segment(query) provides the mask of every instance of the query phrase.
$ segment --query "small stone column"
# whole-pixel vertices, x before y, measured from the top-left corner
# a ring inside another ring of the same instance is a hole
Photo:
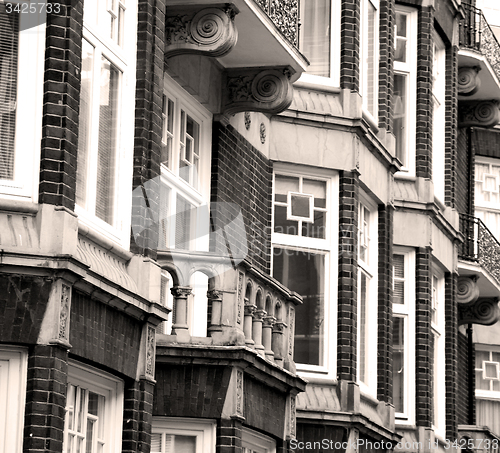
[[[283,336],[286,325],[284,322],[279,321],[274,323],[272,333],[272,349],[274,353],[274,360],[279,366],[283,366],[284,360],[284,351]]]
[[[262,335],[262,340],[265,352],[265,357],[269,360],[274,361],[274,353],[272,349],[272,336],[273,326],[276,320],[275,316],[266,316],[263,318]]]
[[[255,343],[255,348],[257,352],[261,355],[265,356],[265,349],[262,343],[262,338],[263,320],[266,314],[266,311],[262,309],[257,309],[254,313],[252,327],[252,336]]]
[[[248,303],[248,299],[245,298],[244,313],[244,326],[245,344],[250,347],[253,347],[255,343],[252,336],[252,330],[253,318],[255,311],[257,307],[254,305]]]
[[[222,301],[223,296],[222,291],[216,289],[207,291],[207,297],[211,304],[211,312],[210,325],[208,329],[208,335],[211,336],[213,332],[218,332],[222,331],[221,321],[222,315]]]
[[[175,319],[173,319],[172,334],[176,335],[179,342],[189,342],[190,338],[188,322],[187,321],[188,303],[187,301],[188,297],[191,293],[191,287],[186,287],[175,286],[170,290],[174,298],[174,309]]]

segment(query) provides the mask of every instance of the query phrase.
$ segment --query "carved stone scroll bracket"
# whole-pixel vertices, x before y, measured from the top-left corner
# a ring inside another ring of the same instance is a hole
[[[474,303],[478,299],[480,292],[479,288],[477,284],[478,276],[473,276],[471,277],[462,277],[458,279],[457,290],[457,302],[460,304],[465,304]]]
[[[238,11],[232,4],[221,7],[213,7],[194,10],[192,8],[172,9],[166,18],[166,32],[165,59],[182,54],[196,54],[214,57],[220,57],[229,53],[236,44],[238,36],[236,27],[234,23],[234,18]]]
[[[499,102],[495,100],[490,101],[469,101],[460,103],[459,112],[459,127],[477,126],[482,127],[491,127],[497,125],[500,121],[500,117]]]
[[[496,323],[500,318],[500,310],[498,306],[498,298],[487,298],[483,299],[478,299],[476,302],[468,304],[458,304],[458,320],[459,325],[467,324],[492,325]]]
[[[457,82],[458,88],[458,94],[464,96],[471,96],[477,92],[481,85],[481,80],[479,76],[480,67],[476,66],[472,67],[460,67],[458,71],[458,77]]]
[[[267,113],[272,114],[279,113],[289,107],[292,101],[293,89],[290,79],[291,72],[290,68],[272,69],[239,68],[227,70],[223,79],[223,105],[222,110],[225,115],[231,115],[239,112],[250,111]]]

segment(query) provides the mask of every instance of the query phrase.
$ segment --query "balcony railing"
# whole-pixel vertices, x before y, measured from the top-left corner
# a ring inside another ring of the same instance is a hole
[[[460,214],[460,232],[464,235],[465,239],[459,251],[459,258],[466,261],[476,262],[487,270],[500,285],[500,243],[494,235],[480,219],[466,214]]]
[[[465,15],[465,19],[460,22],[460,47],[475,50],[484,55],[492,67],[496,75],[500,80],[500,45],[487,21],[484,16],[481,10],[472,6],[467,4],[463,4]]]
[[[296,47],[298,47],[299,23],[299,0],[254,0],[268,16],[288,41]]]

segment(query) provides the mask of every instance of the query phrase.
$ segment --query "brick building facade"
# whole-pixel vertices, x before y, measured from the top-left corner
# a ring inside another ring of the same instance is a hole
[[[229,3],[171,0],[62,0],[58,3],[0,2],[0,448],[0,452],[74,452],[231,453],[447,451],[459,442],[494,441],[500,433],[493,420],[500,376],[495,333],[500,289],[495,250],[500,250],[495,220],[498,189],[497,152],[500,87],[496,61],[500,48],[481,11],[466,1],[384,0],[235,0]]]

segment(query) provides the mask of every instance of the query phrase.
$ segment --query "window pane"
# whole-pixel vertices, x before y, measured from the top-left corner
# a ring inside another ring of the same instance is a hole
[[[377,16],[375,7],[368,1],[366,1],[367,5],[367,22],[365,54],[365,67],[366,83],[364,95],[366,96],[366,106],[369,112],[374,115],[376,103],[375,95],[376,73],[376,66],[377,62],[375,60],[377,42],[375,41],[376,25],[376,18]]]
[[[19,32],[18,27],[18,14],[7,14],[5,10],[6,5],[0,2],[0,179],[14,180],[14,153],[15,125],[17,90],[18,37]]]
[[[361,271],[360,276],[360,284],[359,323],[358,333],[359,349],[359,365],[360,369],[359,372],[360,380],[366,383],[366,375],[367,369],[366,369],[368,358],[366,353],[367,347],[367,326],[366,311],[368,279],[365,273]]]
[[[287,202],[286,195],[290,192],[299,192],[299,178],[286,176],[276,175],[275,178],[275,201],[283,202]],[[285,195],[285,198],[281,197],[278,200],[277,195]]]
[[[174,448],[175,453],[196,453],[196,437],[192,436],[184,436],[176,435],[174,440],[175,446],[175,450]]]
[[[316,75],[326,77],[330,77],[330,55],[331,35],[330,31],[331,17],[331,0],[309,0],[301,2],[302,9],[301,26],[301,50],[310,62],[307,72]]]
[[[102,57],[101,65],[99,123],[98,165],[97,170],[96,205],[96,216],[108,223],[113,225],[115,210],[115,192],[118,116],[119,77],[120,73],[106,58]]]
[[[175,248],[185,250],[189,249],[190,245],[192,226],[192,215],[194,212],[194,206],[178,194],[176,198],[175,235]]]
[[[302,224],[302,236],[316,238],[325,239],[326,229],[326,212],[320,211],[314,211],[314,223],[304,222]]]
[[[396,156],[400,159],[404,166],[408,166],[407,157],[407,132],[406,128],[407,124],[407,74],[394,74],[394,131],[396,142]]]
[[[161,446],[161,439],[162,435],[153,433],[151,436],[151,453],[162,453]]]
[[[274,212],[274,232],[293,235],[298,235],[298,221],[287,220],[287,207],[283,206],[275,205]]]
[[[407,36],[407,15],[400,13],[396,13],[396,40],[395,53],[394,57],[396,62],[406,62]]]
[[[84,39],[82,42],[82,61],[81,82],[80,101],[79,124],[78,149],[76,179],[76,203],[86,209],[87,197],[87,179],[89,160],[90,141],[91,119],[91,109],[93,85],[94,53],[94,47]]]
[[[324,303],[325,273],[325,255],[310,253],[302,251],[275,247],[273,251],[274,255],[273,268],[273,276],[291,290],[300,294],[303,298],[303,304],[296,307],[295,346],[294,360],[298,363],[317,365],[322,365],[324,358]]]
[[[393,299],[393,303],[398,304],[405,304],[405,299],[404,262],[404,255],[393,255],[394,277],[394,284]]]
[[[98,407],[99,397],[96,393],[92,392],[89,392],[88,411],[89,414],[93,415],[98,416]]]
[[[160,183],[160,196],[159,219],[159,244],[158,246],[159,250],[165,250],[170,247],[169,234],[170,234],[169,223],[171,220],[169,216],[170,214],[169,206],[171,197],[171,190],[166,184]]]
[[[321,208],[326,208],[326,182],[306,179],[303,179],[303,188],[302,192],[306,194],[312,194],[314,197],[314,207]]]
[[[405,382],[404,376],[405,372],[404,365],[405,361],[404,326],[404,318],[394,317],[393,320],[393,390],[394,394],[393,398],[396,412],[404,413],[404,404]]]
[[[304,196],[298,195],[291,195],[291,215],[295,217],[302,217],[309,218],[310,212],[310,204],[312,200],[311,197]]]

